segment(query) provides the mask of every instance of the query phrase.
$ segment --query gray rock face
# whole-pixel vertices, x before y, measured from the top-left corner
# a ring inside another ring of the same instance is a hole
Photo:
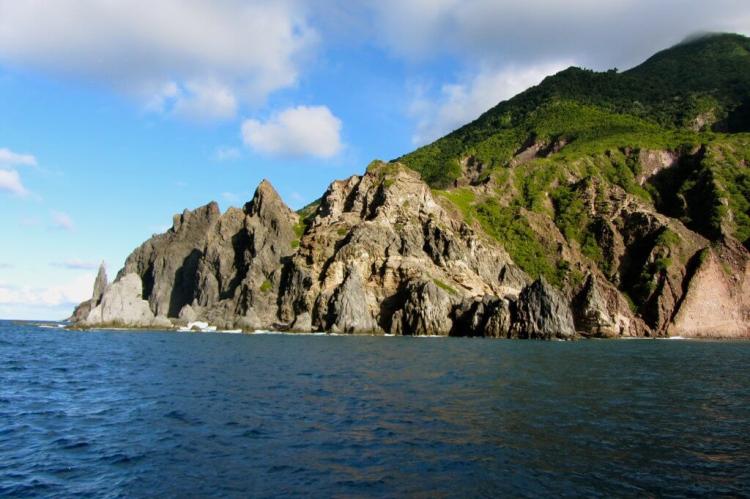
[[[605,280],[596,278],[593,274],[588,274],[583,287],[574,300],[572,309],[577,331],[585,336],[596,337],[618,337],[627,336],[632,337],[645,335],[648,329],[641,319],[634,316],[628,304],[618,292],[609,284]]]
[[[198,267],[205,248],[205,240],[207,233],[216,227],[220,217],[219,206],[214,202],[193,211],[186,210],[180,215],[175,215],[172,228],[164,234],[155,236],[147,241],[127,258],[124,268],[119,272],[118,279],[132,272],[142,277],[145,296],[155,314],[177,317],[183,306],[192,302],[198,287],[197,274]]]
[[[81,303],[75,308],[72,315],[67,320],[74,323],[81,323],[85,321],[93,308],[100,304],[108,283],[105,264],[102,262],[99,267],[97,275],[95,279],[92,298]]]
[[[106,289],[102,296],[101,303],[92,309],[83,323],[88,326],[105,325],[111,325],[127,327],[148,327],[154,325],[155,317],[151,310],[147,301],[142,298],[142,284],[140,276],[131,273],[124,275]]]
[[[453,334],[457,336],[482,336],[500,338],[506,338],[510,336],[510,330],[512,322],[511,307],[511,301],[490,295],[463,303],[456,313],[457,319]]]
[[[579,330],[591,336],[612,336],[616,335],[616,329],[615,324],[608,312],[606,303],[599,291],[595,278],[589,274],[583,288],[577,299],[579,305],[576,309],[575,320]]]
[[[534,339],[571,339],[575,337],[576,333],[570,307],[565,298],[542,278],[540,278],[522,291],[515,306],[515,310],[511,332],[512,337]]]
[[[405,291],[407,296],[400,319],[402,324],[396,326],[395,330],[414,335],[438,335],[445,336],[449,335],[453,327],[453,321],[450,317],[454,304],[449,293],[431,281],[422,281],[408,284]]]
[[[366,334],[375,332],[380,330],[370,310],[362,279],[357,269],[353,269],[348,272],[343,284],[338,289],[331,301],[328,311],[331,323],[328,329],[334,333]]]
[[[173,226],[167,233],[154,236],[130,255],[114,283],[106,288],[106,276],[97,278],[94,301],[87,311],[83,305],[76,321],[85,326],[108,324],[148,327],[204,321],[219,328],[317,330],[354,334],[454,335],[533,338],[568,338],[576,335],[566,299],[542,280],[528,286],[529,280],[497,243],[489,240],[441,205],[417,173],[395,164],[379,164],[362,176],[333,183],[312,215],[303,221],[283,203],[268,181],[260,184],[252,200],[241,209],[231,208],[222,215],[215,203],[175,216]],[[598,306],[595,294],[588,299],[592,311]]]
[[[179,321],[186,324],[188,323],[197,321],[198,317],[196,313],[190,305],[185,305],[181,310],[178,316]]]
[[[102,262],[99,267],[97,275],[95,280],[92,298],[91,301],[94,306],[99,304],[101,301],[108,284],[108,279],[104,262]]]
[[[460,219],[443,208],[417,173],[395,164],[382,164],[371,167],[365,175],[332,183],[301,238],[299,251],[290,259],[280,291],[279,312],[282,322],[292,324],[301,316],[308,317],[312,329],[325,330],[334,326],[340,306],[333,307],[351,273],[355,268],[363,283],[354,294],[358,309],[368,311],[378,333],[403,334],[449,334],[453,326],[453,309],[462,300],[489,294],[495,296],[517,295],[528,280],[514,265],[503,249],[482,236]]]
[[[270,184],[266,180],[259,185],[253,198],[243,209],[231,208],[221,215],[216,202],[175,216],[170,230],[147,241],[129,256],[117,280],[130,273],[140,276],[144,284],[143,295],[155,315],[174,318],[185,323],[201,319],[221,327],[234,327],[235,322],[241,322],[246,327],[268,327],[277,322],[276,300],[284,259],[294,252],[295,228],[299,217],[287,207]]]

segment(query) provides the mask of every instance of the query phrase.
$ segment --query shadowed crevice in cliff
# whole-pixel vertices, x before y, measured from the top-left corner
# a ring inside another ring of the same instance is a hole
[[[750,132],[750,99],[739,106],[730,113],[726,121],[728,129],[734,132]]]
[[[654,205],[657,211],[669,217],[684,220],[690,215],[688,201],[681,189],[688,180],[694,180],[701,171],[701,163],[705,155],[705,147],[701,147],[695,154],[681,153],[674,165],[662,169],[646,180],[648,184],[652,187],[651,191],[654,198]]]
[[[650,292],[643,289],[642,282],[642,274],[644,269],[647,265],[647,261],[656,243],[657,234],[652,232],[635,237],[626,248],[625,252],[621,260],[618,271],[620,278],[620,289],[625,292],[632,298],[636,305],[642,305],[648,298]]]
[[[168,313],[168,317],[178,317],[181,309],[192,302],[195,297],[197,286],[197,275],[198,265],[203,253],[194,248],[183,261],[181,266],[176,271],[174,277],[174,285],[171,292]]]
[[[292,256],[286,256],[281,259],[281,264],[279,276],[279,291],[275,302],[280,310],[285,302],[285,295],[287,291],[299,286],[303,289],[309,289],[309,283],[303,278],[300,283],[295,283],[294,280],[296,276]],[[293,304],[295,311],[299,308]]]
[[[654,205],[659,212],[669,217],[679,219],[689,228],[709,239],[714,240],[722,236],[723,210],[722,195],[717,185],[717,180],[712,169],[704,163],[706,157],[707,147],[703,146],[694,154],[682,154],[675,166],[661,170],[647,181],[653,187]]]
[[[384,298],[381,302],[379,308],[378,325],[385,331],[393,333],[394,332],[394,317],[399,320],[399,317],[393,315],[402,310],[407,298],[407,294],[405,290],[405,286],[402,286],[397,292]],[[403,332],[399,331],[398,332],[403,334]]]
[[[358,194],[358,188],[362,180],[358,178],[357,185],[351,191],[345,199],[343,206],[343,212],[351,212],[353,211]]]
[[[252,248],[250,235],[247,230],[243,229],[231,238],[234,258],[234,274],[230,280],[221,292],[219,296],[221,300],[234,298],[237,289],[246,277],[249,269],[249,259],[248,254],[249,248]]]
[[[363,203],[362,212],[360,215],[364,220],[372,220],[376,218],[378,208],[383,205],[386,201],[387,196],[386,195],[387,185],[388,179],[382,181],[376,190],[374,195],[369,203],[366,202],[367,200]]]
[[[143,299],[148,301],[152,295],[153,290],[155,282],[154,272],[154,262],[150,260],[146,269],[141,276],[143,283]]]

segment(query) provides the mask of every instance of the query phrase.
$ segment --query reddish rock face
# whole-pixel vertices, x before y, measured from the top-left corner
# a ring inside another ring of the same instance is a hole
[[[696,337],[750,338],[750,263],[746,252],[737,242],[725,241],[714,249],[707,249],[701,254],[697,269],[690,280],[682,301],[668,329],[669,336]]]

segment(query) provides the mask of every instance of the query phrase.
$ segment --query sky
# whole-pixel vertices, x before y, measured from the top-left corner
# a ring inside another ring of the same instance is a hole
[[[0,319],[63,319],[77,303],[90,297],[98,262],[105,262],[112,279],[130,252],[147,238],[170,228],[173,214],[217,200],[223,209],[247,203],[261,179],[269,179],[289,206],[297,209],[318,198],[331,181],[361,173],[372,159],[394,159],[474,119],[485,110],[571,65],[600,70],[632,67],[656,52],[698,32],[725,31],[750,34],[750,3],[745,0],[525,0],[272,0],[54,0],[0,0]]]

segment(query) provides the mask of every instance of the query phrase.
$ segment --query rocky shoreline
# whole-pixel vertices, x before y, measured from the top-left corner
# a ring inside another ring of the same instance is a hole
[[[318,203],[297,214],[286,206],[267,180],[259,185],[252,200],[242,208],[231,208],[222,214],[215,202],[174,217],[172,229],[145,242],[128,257],[113,283],[108,283],[104,269],[100,269],[91,299],[79,305],[70,318],[75,327],[178,328],[199,320],[224,330],[318,331],[342,334],[472,336],[502,338],[551,339],[643,337],[745,337],[749,336],[750,272],[747,250],[729,240],[714,246],[695,236],[694,263],[658,329],[652,326],[632,308],[619,290],[594,268],[590,268],[579,285],[558,289],[542,277],[534,279],[516,265],[501,245],[461,217],[420,179],[420,174],[397,163],[374,162],[363,175],[332,183]],[[743,272],[727,276],[727,262]]]

